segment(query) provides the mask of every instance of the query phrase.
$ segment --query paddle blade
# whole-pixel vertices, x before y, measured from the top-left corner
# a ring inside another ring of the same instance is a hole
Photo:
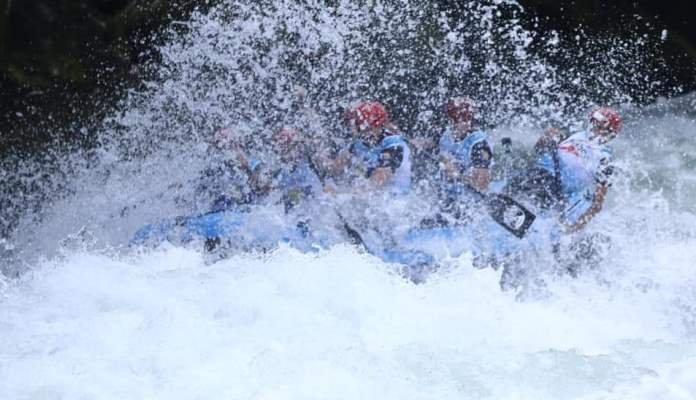
[[[487,204],[490,216],[499,224],[518,238],[523,238],[534,221],[536,217],[533,213],[512,198],[504,195],[496,194],[487,197]]]

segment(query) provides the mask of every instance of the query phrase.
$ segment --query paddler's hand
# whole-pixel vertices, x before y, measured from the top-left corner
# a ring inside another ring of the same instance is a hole
[[[373,171],[371,176],[370,176],[369,180],[375,188],[379,188],[383,187],[393,174],[389,168],[381,167],[383,168],[377,168]]]
[[[563,233],[568,235],[576,233],[582,229],[586,225],[589,220],[585,218],[581,218],[575,223],[571,223],[561,217],[559,221]]]

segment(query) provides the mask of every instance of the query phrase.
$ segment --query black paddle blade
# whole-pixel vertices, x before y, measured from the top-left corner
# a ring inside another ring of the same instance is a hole
[[[505,195],[495,194],[487,197],[487,204],[491,217],[499,224],[518,238],[523,238],[534,221],[536,217],[532,212],[513,199]]]
[[[362,248],[366,250],[367,247],[359,232],[351,227],[347,221],[343,216],[343,215],[338,212],[336,213],[340,220],[343,224],[344,229],[348,235],[350,240],[351,244]]]
[[[364,247],[365,245],[363,240],[360,234],[346,223],[344,223],[344,228],[348,235],[352,244],[359,247]]]

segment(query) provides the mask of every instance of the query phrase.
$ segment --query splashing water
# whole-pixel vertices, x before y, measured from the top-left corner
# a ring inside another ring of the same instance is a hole
[[[538,33],[522,28],[523,10],[513,2],[476,2],[451,9],[420,1],[362,3],[345,1],[249,2],[230,0],[173,27],[170,42],[160,49],[161,59],[149,66],[152,77],[131,92],[96,135],[94,148],[52,153],[42,161],[10,159],[0,171],[27,194],[1,200],[23,218],[0,244],[0,254],[11,254],[1,267],[9,277],[0,278],[0,392],[11,398],[218,398],[352,398],[357,397],[511,399],[690,398],[696,395],[696,344],[696,277],[691,268],[696,262],[696,218],[694,206],[694,99],[693,95],[640,108],[630,104],[655,85],[637,71],[651,56],[649,45],[637,39],[581,38],[571,46],[552,32]],[[589,228],[608,237],[612,244],[600,268],[576,278],[549,278],[546,297],[523,302],[498,289],[499,272],[473,269],[467,253],[420,286],[401,279],[395,267],[342,245],[307,255],[284,247],[264,255],[242,254],[212,263],[201,251],[165,245],[152,251],[124,247],[136,228],[160,218],[203,211],[194,201],[195,181],[207,162],[206,141],[220,127],[230,127],[246,139],[248,150],[274,162],[266,147],[271,133],[286,125],[299,129],[319,144],[339,147],[346,139],[340,116],[345,106],[361,98],[382,99],[396,122],[412,138],[438,130],[443,123],[439,107],[450,95],[469,94],[481,102],[482,122],[496,139],[508,135],[520,146],[530,146],[543,124],[576,125],[591,104],[621,104],[627,117],[626,134],[616,140],[619,175],[604,210]],[[545,61],[548,54],[564,60],[567,69]]]

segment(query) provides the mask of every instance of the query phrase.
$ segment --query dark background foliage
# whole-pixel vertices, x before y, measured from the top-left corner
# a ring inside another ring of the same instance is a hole
[[[0,156],[7,151],[30,150],[42,145],[49,140],[61,140],[56,129],[98,121],[115,103],[125,88],[135,85],[143,76],[139,67],[157,55],[152,51],[164,38],[157,34],[174,21],[187,19],[195,9],[204,10],[210,5],[204,0],[0,0]]]
[[[71,129],[97,123],[114,105],[127,88],[135,86],[145,77],[144,63],[156,57],[155,47],[165,39],[160,33],[173,22],[186,19],[196,10],[205,11],[215,0],[0,0],[0,157],[10,153],[31,152],[50,143],[62,143],[62,136]],[[652,79],[660,82],[655,92],[643,97],[647,102],[657,96],[668,96],[696,89],[696,33],[689,10],[689,2],[670,0],[654,1],[604,0],[519,0],[529,13],[525,25],[534,30],[557,30],[561,36],[571,39],[580,32],[590,35],[626,35],[640,32],[660,44],[660,51],[667,61],[667,68],[654,68]],[[441,1],[442,7],[457,10],[454,2]],[[71,135],[70,144],[80,146],[79,135]],[[662,30],[668,30],[667,38],[662,42]]]

